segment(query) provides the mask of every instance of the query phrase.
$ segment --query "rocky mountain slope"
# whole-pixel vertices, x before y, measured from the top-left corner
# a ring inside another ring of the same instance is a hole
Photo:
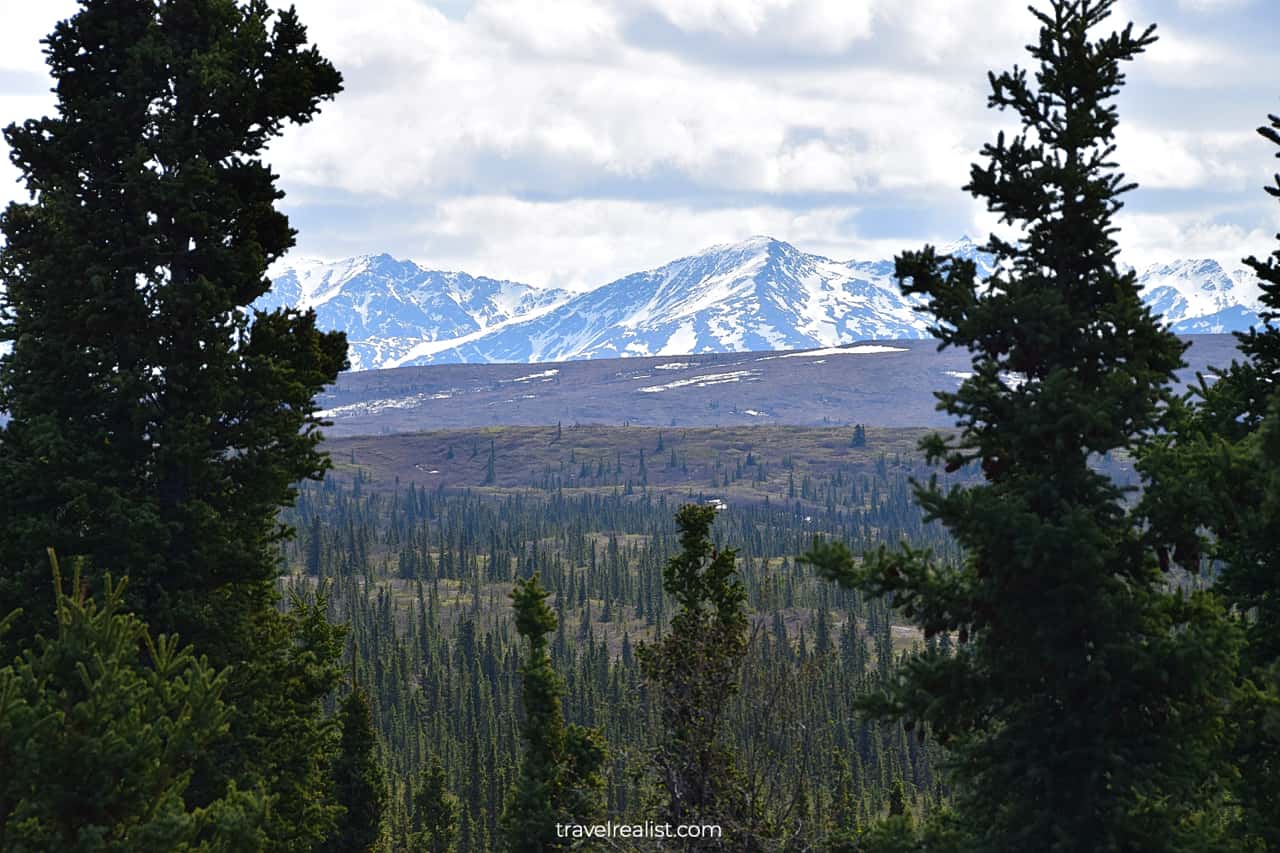
[[[533,316],[568,299],[568,292],[453,272],[425,270],[411,261],[397,260],[386,254],[357,257],[336,262],[307,261],[291,262],[273,271],[273,289],[255,305],[263,310],[283,305],[315,309],[321,328],[347,332],[352,370],[370,369],[392,365],[407,352],[425,342],[460,339],[475,333],[495,329],[514,319]]]
[[[347,331],[353,370],[452,363],[533,363],[605,358],[821,348],[872,339],[919,339],[927,336],[927,320],[912,310],[920,300],[903,296],[894,280],[892,261],[838,261],[802,252],[786,242],[757,236],[739,243],[715,246],[649,271],[635,273],[577,295],[454,272],[433,271],[383,254],[335,262],[286,262],[273,273],[274,288],[258,307],[286,304],[316,308],[321,327]],[[1259,292],[1255,276],[1245,269],[1227,271],[1213,260],[1191,260],[1151,266],[1138,274],[1146,302],[1180,334],[1224,333],[1256,324]],[[976,260],[981,273],[991,273],[990,261],[966,238],[939,250]]]

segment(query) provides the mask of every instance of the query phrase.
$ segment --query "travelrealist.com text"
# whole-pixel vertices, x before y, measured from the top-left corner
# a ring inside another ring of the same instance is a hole
[[[679,838],[721,838],[721,829],[720,825],[704,824],[682,824],[676,825],[647,821],[643,823],[615,823],[610,821],[605,823],[593,824],[556,824],[557,837],[562,838],[621,838],[644,839]]]

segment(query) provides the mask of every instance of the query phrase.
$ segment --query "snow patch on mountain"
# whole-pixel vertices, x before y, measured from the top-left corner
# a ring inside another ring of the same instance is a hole
[[[777,358],[811,357],[818,356],[878,354],[900,352],[908,352],[907,348],[879,345],[860,345],[852,347],[836,347],[783,354]]]
[[[762,371],[756,370],[744,370],[713,374],[709,374],[671,382],[663,385],[642,387],[637,390],[642,393],[657,393],[683,387],[706,387],[712,385],[731,383],[747,380],[756,380]]]

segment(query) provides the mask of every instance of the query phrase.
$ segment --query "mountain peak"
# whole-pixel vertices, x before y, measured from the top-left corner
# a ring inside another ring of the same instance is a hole
[[[979,245],[968,235],[964,234],[957,240],[940,244],[937,250],[941,254],[959,256],[965,258],[969,258],[979,253],[980,249]]]
[[[696,253],[693,257],[703,257],[713,255],[748,253],[753,253],[778,247],[795,248],[784,242],[767,235],[753,235],[743,240],[712,245]]]

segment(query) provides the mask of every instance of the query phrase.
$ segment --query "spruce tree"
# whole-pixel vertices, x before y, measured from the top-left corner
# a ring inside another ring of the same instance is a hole
[[[0,275],[7,291],[0,335],[13,349],[0,360],[0,407],[12,418],[0,436],[0,467],[6,522],[2,545],[11,565],[0,586],[0,605],[9,607],[46,601],[50,587],[41,563],[46,544],[66,555],[84,554],[130,575],[128,605],[159,629],[176,629],[215,660],[237,656],[247,614],[270,602],[278,565],[274,548],[282,534],[275,511],[295,496],[295,482],[324,472],[313,397],[343,366],[346,346],[340,333],[317,333],[313,315],[283,309],[264,315],[246,309],[271,286],[264,270],[293,244],[294,233],[273,204],[282,195],[260,155],[285,122],[304,123],[340,88],[340,74],[307,43],[305,32],[292,10],[273,15],[265,2],[92,0],[46,39],[49,70],[56,83],[57,114],[4,129],[12,157],[34,198],[9,205],[0,222],[6,243],[0,253]],[[44,610],[34,606],[12,640],[27,636]]]
[[[1194,849],[1213,840],[1222,767],[1214,756],[1239,643],[1211,595],[1170,592],[1141,517],[1126,504],[1125,492],[1089,464],[1107,453],[1134,449],[1159,427],[1183,347],[1142,305],[1133,273],[1119,271],[1112,219],[1128,186],[1110,161],[1118,116],[1113,100],[1124,80],[1118,67],[1154,42],[1153,27],[1136,34],[1131,26],[1096,39],[1091,34],[1110,14],[1112,0],[1054,0],[1046,11],[1032,10],[1042,29],[1029,49],[1039,68],[991,74],[990,106],[1016,112],[1023,130],[985,146],[966,187],[1017,233],[986,242],[997,272],[980,282],[973,261],[938,256],[931,246],[898,257],[895,272],[905,292],[924,295],[940,344],[970,350],[974,374],[955,391],[936,395],[961,428],[958,437],[930,436],[921,443],[928,460],[953,470],[979,462],[985,483],[943,491],[934,479],[915,488],[927,518],[943,522],[965,553],[959,565],[905,545],[856,558],[841,544],[818,543],[808,557],[828,576],[870,595],[891,595],[894,606],[931,636],[954,631],[959,643],[949,656],[936,647],[908,661],[870,709],[934,734],[949,748],[959,823],[976,849],[1052,851],[1153,851]]]
[[[667,799],[663,816],[668,824],[720,824],[725,837],[739,849],[754,849],[763,834],[763,822],[747,795],[744,781],[724,736],[725,713],[739,686],[740,672],[747,649],[746,593],[736,571],[736,551],[714,547],[709,535],[717,513],[715,507],[690,504],[680,508],[675,516],[682,549],[663,568],[663,586],[679,606],[667,633],[653,645],[642,645],[638,652],[642,670],[652,686],[662,725],[661,739],[653,754],[656,775]]]
[[[529,641],[529,652],[520,669],[523,682],[522,695],[525,719],[522,725],[524,748],[519,773],[501,820],[503,833],[508,850],[533,852],[572,847],[582,842],[565,832],[565,824],[588,824],[603,811],[604,779],[601,772],[606,756],[603,739],[598,731],[577,725],[565,725],[561,703],[565,686],[552,665],[547,638],[558,628],[556,614],[545,604],[549,593],[542,587],[538,572],[528,579],[516,582],[512,595],[517,633]]]
[[[54,617],[48,624],[48,633],[25,645],[12,663],[0,669],[0,837],[0,848],[9,851],[102,851],[167,853],[174,850],[245,851],[263,850],[266,801],[260,792],[239,791],[233,782],[205,807],[193,808],[183,802],[196,755],[215,744],[228,725],[230,710],[223,697],[228,672],[218,672],[175,636],[152,637],[143,621],[123,611],[125,583],[104,578],[101,603],[84,597],[78,570],[71,582],[72,595],[64,595],[54,559]],[[0,630],[15,621],[11,613]]]
[[[87,0],[46,39],[47,62],[56,86],[56,114],[7,127],[3,133],[32,198],[10,204],[1,217],[0,279],[5,289],[0,338],[13,346],[0,360],[0,409],[12,417],[0,435],[0,564],[0,610],[25,609],[0,649],[6,656],[52,626],[43,603],[53,596],[41,560],[46,545],[130,576],[124,606],[159,632],[178,633],[219,667],[234,664],[225,695],[234,712],[229,738],[206,756],[186,794],[193,805],[212,801],[232,778],[247,786],[266,784],[273,799],[268,833],[278,849],[310,849],[328,832],[334,811],[326,786],[319,701],[336,683],[332,645],[320,627],[302,637],[305,619],[277,613],[281,505],[294,500],[296,482],[324,473],[314,396],[346,363],[343,335],[318,333],[313,314],[283,309],[264,314],[247,308],[271,286],[264,270],[293,244],[294,233],[274,204],[282,195],[261,154],[286,123],[305,124],[341,87],[341,76],[308,42],[294,11],[273,12],[265,0]]]
[[[423,772],[420,786],[414,796],[413,822],[416,828],[411,840],[411,849],[420,853],[453,853],[457,839],[460,805],[457,797],[448,790],[443,766],[438,757],[434,757]]]
[[[1140,465],[1154,483],[1144,496],[1144,507],[1164,545],[1164,559],[1195,572],[1203,556],[1217,567],[1214,588],[1243,619],[1246,636],[1239,687],[1232,712],[1232,762],[1237,769],[1235,794],[1242,811],[1237,832],[1267,849],[1280,849],[1280,392],[1274,382],[1280,371],[1280,253],[1279,249],[1264,261],[1252,256],[1244,260],[1258,275],[1261,288],[1261,326],[1236,335],[1243,361],[1215,369],[1219,379],[1211,385],[1203,380],[1171,411],[1169,427],[1145,454]],[[1257,129],[1263,137],[1280,147],[1280,117],[1270,116],[1270,124]],[[1280,200],[1280,174],[1265,191]]]
[[[389,792],[386,777],[378,755],[378,739],[373,727],[372,713],[367,696],[359,687],[354,687],[344,700],[338,714],[341,731],[340,749],[333,771],[336,798],[343,811],[337,821],[336,830],[327,843],[326,849],[333,852],[366,853],[375,849],[383,836],[383,815],[387,807]]]

